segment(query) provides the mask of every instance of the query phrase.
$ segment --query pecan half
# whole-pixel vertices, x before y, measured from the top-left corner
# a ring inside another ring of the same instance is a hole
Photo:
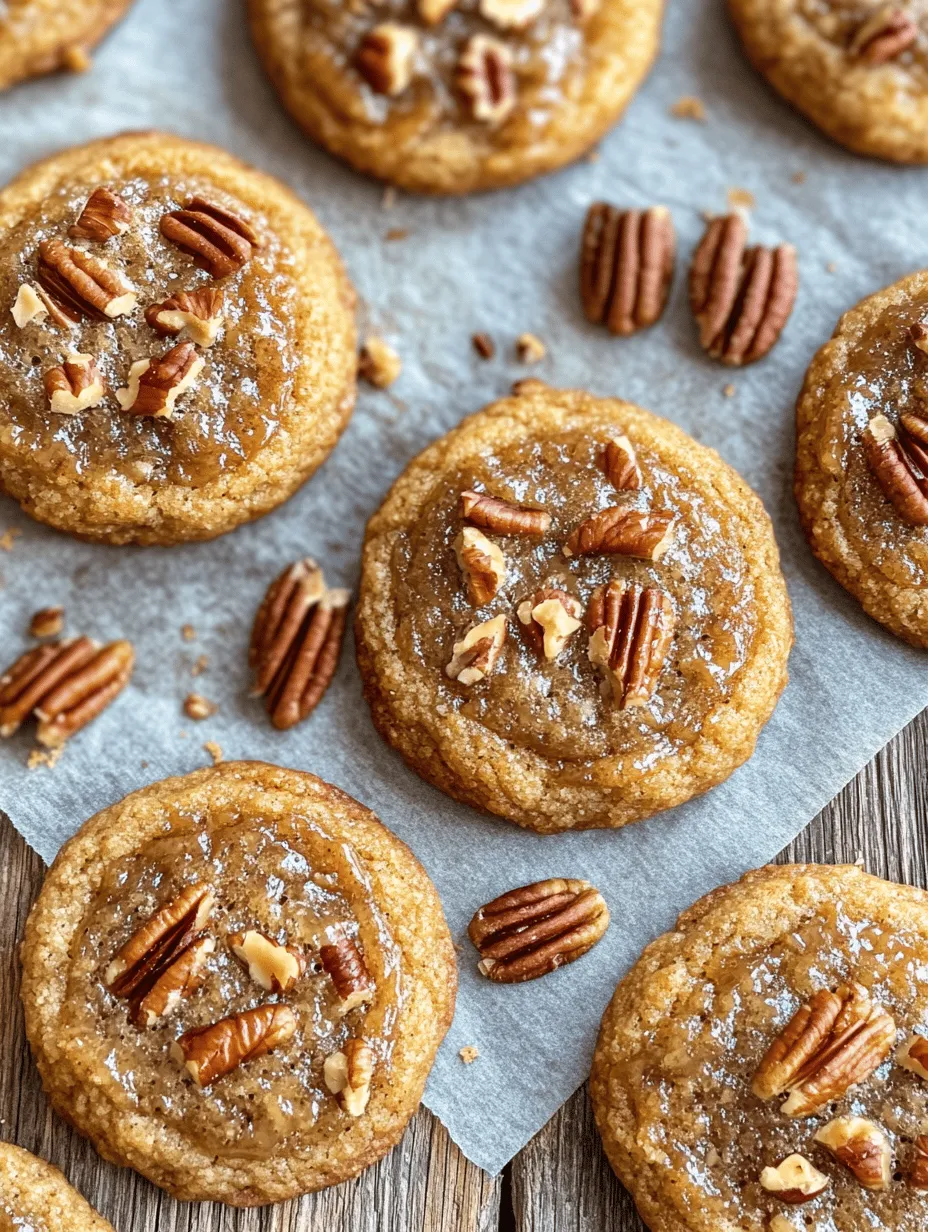
[[[88,199],[78,219],[69,229],[68,234],[73,239],[104,242],[117,235],[125,233],[132,225],[132,213],[127,203],[121,198],[105,187],[98,187]]]
[[[545,0],[479,0],[479,11],[484,18],[503,29],[523,30],[539,16],[545,5]]]
[[[122,998],[134,998],[148,989],[163,971],[175,961],[200,935],[212,912],[216,899],[211,887],[203,882],[188,887],[149,917],[119,950],[104,972],[104,983],[113,995]]]
[[[782,1110],[787,1116],[802,1117],[811,1115],[868,1077],[887,1058],[895,1039],[895,1023],[883,1007],[873,1002],[868,991],[857,982],[840,986],[835,992],[821,990],[799,1009],[765,1054],[752,1082],[752,1092],[763,1100],[790,1092]]]
[[[206,1087],[235,1070],[239,1065],[259,1058],[289,1041],[296,1032],[297,1020],[292,1010],[284,1004],[267,1004],[254,1009],[230,1016],[214,1024],[186,1032],[171,1047],[172,1056],[181,1063],[199,1087]]]
[[[486,537],[481,531],[473,527],[465,527],[456,538],[453,545],[459,565],[466,579],[471,602],[476,606],[482,606],[493,598],[506,577],[505,559],[500,548]]]
[[[578,599],[561,589],[552,587],[546,587],[539,590],[529,599],[519,605],[517,615],[524,634],[535,650],[549,660],[555,659],[565,647],[570,638],[581,626],[582,606]]]
[[[346,590],[327,588],[320,567],[308,557],[287,567],[269,588],[255,618],[249,652],[249,664],[256,674],[253,696],[265,696],[267,711],[275,728],[285,730],[306,718],[320,702],[333,678],[338,665],[346,625],[350,593]]]
[[[580,524],[571,534],[562,550],[566,557],[599,554],[620,554],[655,561],[660,559],[672,544],[675,520],[671,515],[643,512],[624,506],[606,508]]]
[[[591,204],[587,214],[581,241],[580,294],[587,319],[593,323],[602,323],[615,335],[628,336],[655,324],[665,309],[674,273],[676,244],[675,232],[670,212],[665,206],[655,206],[643,211],[635,209],[621,211],[605,202]]]
[[[452,649],[452,658],[445,670],[448,677],[468,686],[480,681],[493,671],[507,637],[507,621],[505,615],[499,615],[472,627],[461,641],[455,642]]]
[[[610,483],[618,490],[637,490],[641,488],[642,478],[635,449],[626,435],[621,435],[608,441],[600,457],[600,465]]]
[[[520,534],[542,536],[550,529],[551,515],[542,509],[528,508],[478,492],[467,490],[461,493],[461,514],[464,519],[485,530],[506,535]]]
[[[52,412],[69,415],[101,404],[106,392],[106,386],[92,356],[72,351],[63,364],[52,368],[44,375],[44,386]]]
[[[152,417],[172,418],[177,400],[190,389],[204,368],[205,362],[191,342],[182,342],[157,359],[136,361],[130,369],[128,387],[116,392],[116,397],[124,411]]]
[[[417,0],[417,9],[419,17],[428,25],[434,26],[440,23],[457,4],[457,0]]]
[[[897,1064],[928,1082],[928,1038],[920,1035],[914,1034],[909,1037],[896,1054]]]
[[[49,317],[55,324],[68,329],[72,328],[80,318],[77,314],[70,314],[60,305],[54,302],[42,287],[23,283],[19,288],[16,299],[11,309],[11,314],[17,327],[21,329],[31,322],[41,323]]]
[[[78,320],[84,316],[100,320],[112,319],[132,312],[137,302],[137,294],[123,276],[109,268],[104,262],[77,248],[69,247],[57,239],[48,239],[40,244],[37,271],[38,281],[47,294],[63,309],[66,315]]]
[[[601,939],[609,925],[609,911],[599,891],[585,880],[555,878],[542,881],[510,891],[480,908],[470,922],[468,933],[481,958],[477,968],[493,982],[514,983],[537,978],[581,957]]]
[[[901,7],[893,4],[887,4],[882,6],[859,26],[852,38],[849,47],[849,53],[871,65],[879,65],[887,63],[912,46],[918,37],[919,27],[911,14]]]
[[[588,654],[590,661],[603,672],[610,686],[613,698],[622,710],[647,704],[653,695],[673,639],[676,617],[670,597],[658,589],[614,578],[604,587],[599,588],[592,594],[588,613],[589,643]]]
[[[760,1174],[760,1183],[762,1187],[783,1202],[789,1204],[801,1204],[812,1200],[824,1192],[830,1183],[829,1178],[820,1172],[801,1154],[792,1154],[775,1167],[765,1167]]]
[[[390,96],[396,96],[402,93],[412,81],[418,47],[418,36],[415,30],[394,22],[384,22],[373,27],[362,39],[355,61],[358,70],[375,92]]]
[[[163,967],[147,991],[140,991],[132,1000],[129,1019],[139,1028],[149,1028],[174,1014],[182,1001],[192,995],[201,985],[205,976],[207,960],[215,950],[215,941],[209,937],[203,937],[189,944],[169,965]]]
[[[921,473],[923,480],[923,485],[928,483],[928,419],[910,412],[900,415],[900,442],[904,451]]]
[[[928,479],[919,480],[912,467],[909,455],[903,450],[894,427],[884,415],[877,415],[870,420],[862,438],[866,458],[884,494],[905,522],[915,526],[928,525]]]
[[[235,213],[199,197],[192,197],[183,209],[165,214],[160,221],[160,230],[165,239],[192,257],[197,265],[205,270],[215,279],[222,279],[240,270],[250,261],[254,251],[261,247],[259,235],[247,221]]]
[[[783,244],[774,249],[760,246],[747,249],[747,225],[739,215],[731,214],[711,221],[694,255],[689,276],[689,293],[691,308],[700,330],[700,343],[710,356],[732,367],[749,364],[765,356],[775,344],[790,315],[798,289],[798,268],[793,245]]]
[[[247,970],[251,978],[269,993],[283,993],[292,988],[304,974],[306,967],[306,958],[297,948],[279,944],[271,938],[256,930],[247,930],[229,936],[228,941],[231,951]]]
[[[188,340],[202,347],[210,347],[217,338],[223,319],[223,291],[217,287],[207,286],[191,292],[178,292],[161,303],[150,306],[145,313],[146,322],[161,336],[173,336]]]
[[[913,1157],[906,1175],[906,1180],[910,1187],[920,1190],[928,1190],[928,1136],[920,1136],[915,1139]]]
[[[889,1186],[892,1173],[892,1151],[888,1138],[881,1128],[873,1122],[858,1116],[841,1116],[830,1121],[814,1135],[814,1140],[824,1145],[839,1162],[849,1169],[862,1187],[872,1190],[883,1190]]]
[[[374,1062],[372,1049],[362,1040],[351,1038],[346,1041],[341,1050],[327,1057],[323,1066],[323,1075],[326,1086],[336,1098],[341,1108],[350,1115],[356,1117],[362,1114],[369,1101]]]
[[[474,119],[487,124],[499,124],[509,116],[516,104],[516,87],[511,52],[505,44],[489,36],[478,34],[469,39],[459,58],[455,75],[457,85]]]
[[[375,985],[366,967],[363,956],[354,937],[341,925],[332,925],[327,930],[327,943],[320,948],[320,963],[331,979],[339,1000],[339,1013],[343,1016],[358,1006],[371,1000],[375,990]]]

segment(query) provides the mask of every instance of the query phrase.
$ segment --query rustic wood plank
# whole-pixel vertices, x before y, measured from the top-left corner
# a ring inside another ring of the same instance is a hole
[[[0,1103],[0,1136],[53,1161],[120,1232],[311,1232],[487,1232],[497,1228],[501,1185],[465,1159],[439,1122],[424,1108],[417,1113],[400,1144],[387,1158],[355,1180],[295,1202],[245,1212],[212,1204],[177,1204],[138,1175],[103,1162],[90,1145],[49,1111],[25,1038],[19,996],[19,966],[17,951],[28,910],[42,882],[43,864],[0,813]]]
[[[861,854],[867,870],[892,880],[928,887],[928,711],[924,712],[871,762],[779,857],[779,862],[809,861],[824,863],[852,862]],[[512,1204],[515,1232],[643,1232],[644,1228],[627,1193],[614,1177],[602,1151],[585,1087],[562,1108],[512,1163]]]

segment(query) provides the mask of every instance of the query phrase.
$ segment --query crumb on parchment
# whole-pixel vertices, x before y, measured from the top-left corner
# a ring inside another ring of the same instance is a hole
[[[477,1047],[473,1045],[468,1045],[460,1048],[459,1055],[463,1063],[467,1065],[472,1064],[480,1055]]]
[[[204,743],[203,748],[210,756],[214,765],[220,764],[224,758],[223,751],[220,745],[214,741],[208,741]]]
[[[670,107],[670,114],[677,118],[692,120],[702,122],[706,121],[707,117],[705,105],[697,96],[683,96]]]

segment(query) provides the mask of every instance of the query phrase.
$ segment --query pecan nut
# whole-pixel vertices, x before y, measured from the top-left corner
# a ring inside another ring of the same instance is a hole
[[[481,957],[477,968],[493,982],[515,983],[537,978],[581,957],[601,939],[609,925],[609,911],[600,892],[585,880],[555,878],[542,881],[510,891],[480,908],[471,920],[468,931],[471,940]]]
[[[689,274],[689,293],[691,308],[700,330],[700,343],[710,356],[732,367],[749,364],[765,356],[775,344],[791,313],[798,289],[798,270],[795,248],[784,243],[773,249],[761,246],[747,248],[747,225],[737,213],[711,220],[694,256]]]
[[[535,650],[549,660],[554,660],[566,646],[570,638],[581,627],[582,606],[578,599],[561,589],[554,587],[544,587],[518,606],[517,615],[524,634]]]
[[[208,936],[194,941],[158,974],[151,986],[133,998],[130,1009],[130,1019],[138,1028],[149,1028],[174,1014],[183,1000],[191,996],[201,985],[206,974],[206,963],[215,950],[215,941]]]
[[[339,1000],[338,1013],[343,1016],[358,1006],[370,1001],[375,991],[375,984],[368,971],[362,954],[354,937],[341,925],[333,925],[327,931],[327,943],[321,946],[319,956],[321,965],[331,979]]]
[[[216,287],[207,286],[191,292],[178,292],[161,303],[150,306],[145,313],[146,322],[161,336],[172,336],[188,340],[202,347],[208,348],[216,341],[223,319],[223,291]]]
[[[507,637],[507,617],[501,614],[472,627],[460,641],[453,643],[452,658],[445,668],[447,676],[467,686],[477,683],[493,672]]]
[[[64,607],[56,606],[41,609],[35,612],[31,618],[29,626],[29,632],[32,637],[39,638],[57,637],[62,631],[64,624]]]
[[[479,13],[486,19],[502,29],[524,30],[536,19],[544,8],[545,0],[479,0]]]
[[[676,237],[670,210],[663,206],[654,206],[644,211],[635,209],[621,211],[603,201],[592,204],[587,214],[581,241],[580,282],[581,299],[587,319],[595,324],[604,324],[614,335],[627,336],[654,325],[665,311],[675,268]]]
[[[291,565],[272,583],[256,614],[249,651],[249,664],[256,674],[253,696],[265,696],[266,708],[275,729],[285,730],[306,718],[321,701],[337,670],[346,624],[350,595],[347,590],[327,588],[320,567],[308,557]]]
[[[132,213],[127,203],[121,198],[105,187],[98,187],[87,200],[77,220],[69,229],[68,233],[71,238],[102,243],[117,235],[125,233],[132,225]]]
[[[44,386],[52,412],[69,415],[100,405],[105,396],[106,386],[92,356],[72,351],[63,363],[52,368],[44,375]]]
[[[79,320],[78,314],[70,313],[54,301],[42,287],[23,283],[19,288],[16,299],[11,309],[11,314],[17,327],[21,329],[32,322],[39,324],[48,318],[61,327],[71,329]]]
[[[168,213],[161,218],[160,229],[165,239],[192,257],[197,266],[204,269],[215,279],[222,279],[239,271],[250,261],[255,250],[261,247],[260,238],[252,226],[238,214],[199,197],[192,197],[182,209]]]
[[[375,335],[370,335],[366,339],[360,351],[358,363],[358,376],[378,389],[386,389],[397,380],[402,370],[402,361],[396,350],[381,338]]]
[[[132,999],[147,990],[164,970],[173,963],[192,942],[198,940],[214,908],[216,899],[211,887],[202,882],[187,887],[178,895],[154,913],[123,945],[108,965],[104,973],[104,983],[112,994],[121,998]]]
[[[306,958],[297,948],[280,944],[257,930],[247,930],[229,936],[228,940],[231,951],[247,970],[251,978],[268,992],[280,994],[289,991],[299,980],[306,970]]]
[[[760,1174],[760,1183],[763,1189],[772,1194],[781,1201],[788,1204],[800,1204],[811,1201],[825,1191],[830,1183],[829,1178],[820,1172],[801,1154],[792,1154],[775,1167],[765,1167]]]
[[[267,1004],[254,1009],[233,1015],[211,1025],[186,1032],[172,1046],[172,1055],[180,1062],[199,1088],[206,1087],[235,1070],[239,1065],[260,1058],[289,1041],[297,1030],[297,1020],[292,1010],[284,1004]]]
[[[928,1190],[928,1136],[920,1136],[915,1139],[913,1146],[913,1157],[906,1175],[907,1182],[910,1187],[920,1190]]]
[[[788,1116],[803,1117],[811,1115],[868,1077],[889,1055],[895,1039],[895,1022],[883,1007],[873,1002],[868,991],[857,982],[840,986],[835,992],[821,990],[799,1009],[765,1054],[752,1082],[752,1092],[763,1100],[790,1092],[781,1110]]]
[[[362,1040],[351,1038],[346,1041],[341,1050],[327,1057],[322,1068],[325,1084],[345,1112],[354,1117],[360,1116],[366,1108],[370,1097],[370,1089],[373,1076],[374,1061],[372,1049]]]
[[[470,490],[461,492],[461,513],[463,518],[472,524],[485,530],[505,535],[519,534],[541,536],[549,530],[552,516],[544,510],[520,506],[504,500]]]
[[[562,550],[566,557],[599,554],[619,554],[655,561],[660,559],[672,544],[675,520],[671,515],[643,512],[623,506],[606,508],[582,523],[573,531]]]
[[[599,588],[592,594],[588,614],[589,639],[588,656],[591,662],[603,672],[610,686],[613,698],[622,710],[646,705],[653,695],[673,640],[676,618],[670,597],[658,589],[614,578],[604,587]]]
[[[455,540],[453,545],[459,565],[466,579],[471,602],[476,606],[482,606],[493,598],[506,577],[505,559],[500,548],[486,537],[480,530],[472,527],[465,527]]]
[[[469,39],[459,58],[455,75],[458,88],[475,120],[489,124],[501,124],[512,112],[516,104],[516,84],[512,66],[512,55],[507,45],[492,37],[478,34]]]
[[[849,45],[849,53],[870,65],[881,65],[889,62],[913,45],[918,38],[919,28],[912,15],[897,5],[888,4],[880,6],[870,17],[863,21],[854,34]]]
[[[920,472],[924,483],[928,483],[928,419],[910,412],[900,415],[900,442],[904,451]]]
[[[610,483],[619,491],[641,489],[642,477],[635,450],[627,436],[621,435],[609,440],[605,446],[600,458],[600,465]]]
[[[905,522],[914,526],[928,525],[928,477],[920,480],[913,469],[910,454],[903,449],[894,427],[884,415],[877,415],[870,420],[862,438],[866,458],[884,494]]]
[[[356,57],[356,65],[360,73],[375,92],[394,97],[404,92],[412,81],[418,47],[418,36],[416,31],[398,23],[384,22],[373,27],[363,38]]]
[[[862,1187],[871,1190],[883,1190],[889,1187],[892,1171],[892,1151],[888,1138],[881,1128],[867,1119],[857,1116],[841,1116],[830,1121],[814,1135],[814,1140],[824,1145],[839,1162],[848,1168]]]
[[[99,320],[113,319],[132,312],[137,302],[137,294],[126,280],[100,260],[83,251],[66,245],[58,239],[49,239],[40,244],[37,271],[38,281],[47,294],[75,322],[85,316]]]
[[[182,342],[157,359],[136,361],[130,369],[127,389],[117,390],[116,397],[124,411],[155,418],[172,418],[178,399],[191,388],[204,368],[205,362],[191,342]]]
[[[913,1033],[906,1041],[897,1053],[896,1058],[898,1064],[928,1082],[928,1038]]]

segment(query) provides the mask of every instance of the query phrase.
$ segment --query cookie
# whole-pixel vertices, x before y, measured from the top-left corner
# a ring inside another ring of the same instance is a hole
[[[6,1232],[113,1232],[111,1225],[96,1213],[76,1190],[71,1187],[58,1169],[24,1150],[9,1143],[0,1142],[0,1230]]]
[[[75,0],[65,5],[58,0],[13,0],[12,4],[0,4],[0,91],[19,81],[63,69],[80,71],[87,67],[87,53],[129,9],[132,0]]]
[[[553,389],[535,380],[520,382],[515,395],[488,406],[420,454],[398,480],[367,527],[356,626],[358,661],[376,727],[422,777],[459,800],[542,832],[621,826],[678,804],[720,782],[748,757],[786,682],[793,623],[770,522],[758,498],[729,466],[674,425],[624,401]]]
[[[905,9],[869,0],[815,0],[728,0],[730,12],[751,63],[787,100],[837,142],[858,153],[906,163],[928,162],[928,32],[920,4]]]
[[[802,524],[814,554],[875,620],[912,645],[928,648],[928,365],[922,318],[928,318],[928,273],[920,271],[867,298],[843,315],[833,336],[813,358],[798,401],[795,488]]]
[[[413,854],[359,803],[312,775],[255,762],[225,764],[151,785],[91,818],[58,855],[29,918],[22,953],[26,1029],[45,1088],[55,1109],[93,1142],[104,1158],[134,1168],[181,1200],[219,1200],[239,1207],[275,1202],[340,1182],[379,1159],[397,1142],[419,1102],[433,1058],[452,1017],[456,985],[455,957],[437,893]]]
[[[333,246],[311,212],[282,184],[213,147],[158,133],[135,133],[65,151],[25,171],[0,194],[0,486],[34,517],[75,536],[112,543],[164,544],[212,538],[271,510],[289,497],[331,451],[353,408],[356,364],[353,292]]]
[[[654,941],[619,985],[604,1017],[593,1062],[590,1092],[608,1160],[633,1197],[650,1232],[805,1232],[805,1228],[917,1232],[926,1226],[928,1143],[928,1070],[917,1060],[928,1052],[928,893],[877,879],[853,865],[765,867],[708,894],[678,919],[675,929]]]
[[[388,0],[375,6],[330,5],[317,0],[249,0],[251,25],[257,50],[288,111],[313,139],[360,170],[416,192],[462,193],[511,185],[571,162],[598,141],[619,118],[652,64],[658,48],[663,0],[406,0]]]

